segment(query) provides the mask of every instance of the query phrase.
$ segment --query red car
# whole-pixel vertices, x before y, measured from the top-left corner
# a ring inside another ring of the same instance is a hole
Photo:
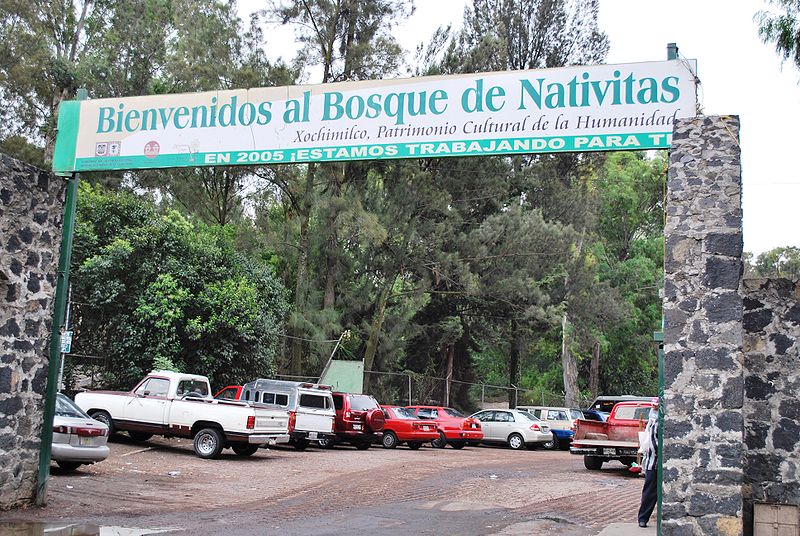
[[[466,417],[454,408],[435,406],[407,406],[421,419],[436,422],[439,437],[431,442],[435,448],[443,448],[448,444],[457,449],[461,449],[469,442],[480,442],[484,437],[479,420]]]
[[[365,450],[369,448],[371,443],[381,437],[385,419],[378,403],[372,396],[363,394],[336,392],[332,393],[336,415],[334,426],[335,440],[331,438],[319,438],[319,445],[324,448],[331,448],[336,443],[350,443],[360,450]]]
[[[419,449],[422,443],[430,442],[439,439],[439,434],[436,424],[429,421],[418,418],[412,410],[403,407],[382,405],[385,422],[383,431],[382,444],[385,448],[395,448],[398,444],[403,442],[407,443],[409,448],[413,450]]]
[[[214,395],[214,399],[229,400],[239,400],[241,396],[243,390],[243,386],[239,385],[231,385],[225,387],[219,391]]]

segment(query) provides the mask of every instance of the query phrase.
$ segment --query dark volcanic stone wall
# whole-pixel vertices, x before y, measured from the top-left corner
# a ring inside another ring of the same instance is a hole
[[[713,116],[678,120],[674,126],[667,195],[664,307],[665,392],[663,436],[663,488],[662,535],[740,535],[742,531],[743,431],[742,300],[740,293],[742,270],[742,229],[740,152],[738,140],[739,121],[737,116]]]
[[[800,506],[800,282],[783,279],[746,279],[744,283],[744,320],[745,394],[744,405],[745,431],[744,480],[743,494],[745,513],[745,533],[750,534],[753,504],[757,502]]]
[[[0,154],[0,510],[34,501],[37,481],[41,427],[48,365],[48,356],[65,187],[65,180]]]

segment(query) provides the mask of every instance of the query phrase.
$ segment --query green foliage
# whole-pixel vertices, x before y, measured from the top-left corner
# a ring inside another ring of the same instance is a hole
[[[755,18],[758,24],[759,35],[764,43],[772,43],[775,47],[777,53],[784,60],[788,60],[794,63],[796,67],[800,67],[800,4],[795,0],[768,0],[769,3],[778,9],[778,13],[767,10],[760,11]]]
[[[757,256],[753,262],[751,253],[746,261],[748,267],[748,276],[753,277],[781,277],[791,279],[800,279],[800,248],[789,246],[772,249]]]
[[[127,386],[159,363],[172,362],[171,367],[207,375],[216,383],[233,383],[272,373],[283,321],[288,311],[284,287],[276,280],[269,266],[234,251],[231,229],[194,224],[175,211],[160,212],[152,204],[123,192],[105,192],[101,188],[82,185],[79,197],[78,221],[73,262],[74,300],[81,305],[76,318],[76,342],[81,352],[106,357],[101,371],[105,382],[114,387]]]

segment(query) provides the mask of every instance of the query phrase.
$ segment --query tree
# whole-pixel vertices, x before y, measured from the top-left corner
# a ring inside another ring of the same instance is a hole
[[[757,256],[753,264],[755,275],[759,277],[781,277],[791,279],[796,279],[800,278],[800,248],[789,246],[772,249]]]
[[[775,47],[777,53],[784,61],[788,60],[794,63],[796,67],[800,67],[800,4],[795,0],[768,0],[769,4],[777,7],[778,13],[764,10],[757,13],[755,17],[758,24],[759,35],[764,43],[772,43]]]
[[[156,361],[169,360],[182,370],[205,374],[215,383],[234,383],[273,373],[282,324],[288,308],[283,287],[264,263],[241,255],[233,249],[232,229],[193,224],[175,211],[160,212],[154,205],[124,192],[111,193],[84,184],[80,192],[73,265],[74,301],[78,302],[75,317],[76,346],[78,353],[105,357],[101,369],[104,382],[113,387],[125,387],[151,369]]]

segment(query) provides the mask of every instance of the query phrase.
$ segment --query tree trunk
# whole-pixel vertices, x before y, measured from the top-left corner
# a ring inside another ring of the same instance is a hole
[[[520,375],[520,361],[522,350],[524,343],[524,339],[521,333],[517,320],[515,319],[511,321],[512,338],[512,342],[510,350],[509,363],[509,383],[508,400],[509,408],[516,407],[517,398],[515,389],[512,390],[511,387],[518,387]]]
[[[366,392],[369,386],[369,373],[372,369],[377,352],[379,337],[385,317],[385,312],[389,296],[394,280],[392,279],[386,283],[379,297],[378,303],[366,346],[364,361],[364,373],[363,391]]]
[[[578,403],[579,393],[577,382],[577,365],[573,355],[571,353],[569,346],[570,339],[569,334],[569,320],[568,315],[565,311],[562,318],[562,347],[561,351],[564,389],[565,393],[565,404],[571,407],[575,407]]]
[[[451,386],[453,371],[454,354],[455,352],[454,344],[449,344],[446,348],[446,371],[445,398],[445,405],[450,407],[451,393]]]
[[[590,370],[589,387],[592,398],[596,398],[599,390],[599,378],[600,356],[600,345],[599,341],[595,341],[592,351],[592,356]]]
[[[340,182],[338,176],[332,181],[331,200],[331,208],[326,222],[328,233],[325,250],[325,262],[326,266],[323,302],[323,310],[328,309],[332,309],[335,305],[335,285],[338,269],[337,249],[338,251],[338,212],[336,200],[341,196],[341,185],[346,178],[347,163],[343,165],[342,172],[342,182]]]
[[[309,163],[307,171],[306,182],[300,218],[300,234],[298,246],[298,254],[296,274],[296,281],[294,299],[294,308],[295,314],[305,314],[308,282],[309,228],[313,189],[316,167],[314,163]],[[303,341],[297,338],[292,340],[291,359],[291,374],[297,376],[302,375],[303,369]],[[294,337],[301,337],[303,333],[295,328],[293,332]]]

